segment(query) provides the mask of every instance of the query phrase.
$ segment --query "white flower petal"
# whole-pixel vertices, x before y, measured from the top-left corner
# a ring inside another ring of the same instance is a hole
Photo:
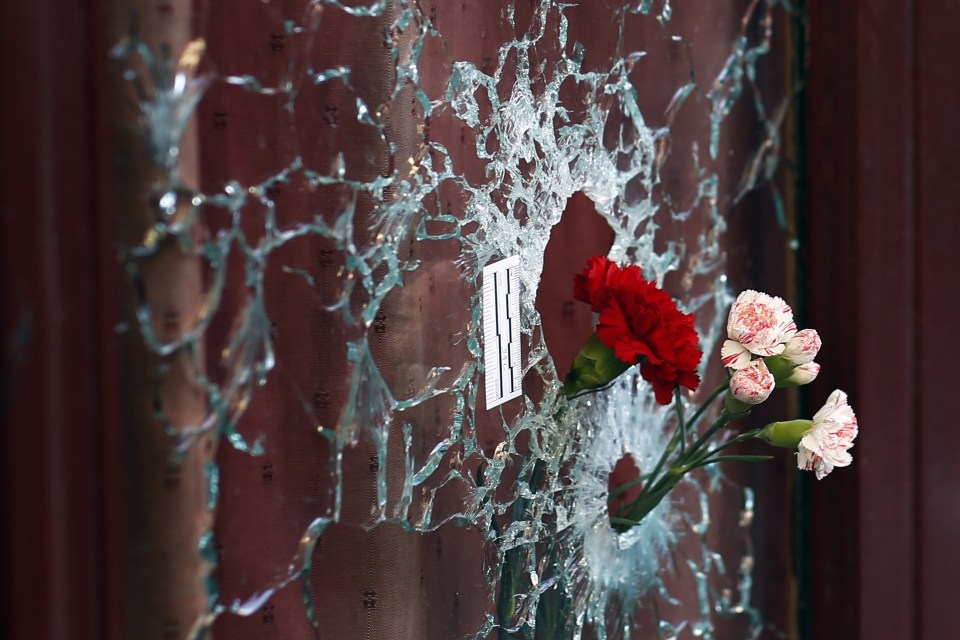
[[[801,443],[802,444],[798,447],[797,460],[799,469],[809,471],[814,469],[814,460],[820,457],[811,451]]]
[[[816,466],[815,471],[815,475],[817,480],[821,480],[832,471],[834,467],[825,461],[821,459]]]
[[[847,396],[842,390],[835,390],[828,398],[825,404],[814,416],[812,429],[802,439],[798,448],[798,466],[805,470],[814,470],[818,479],[822,479],[836,467],[849,466],[852,462],[852,457],[849,452],[858,433],[858,422],[852,409],[847,403]]]
[[[731,368],[737,370],[742,369],[750,365],[752,354],[741,344],[732,340],[725,340],[721,350],[721,359],[725,367]]]
[[[766,357],[782,353],[785,343],[793,337],[796,332],[792,311],[785,301],[778,297],[772,297],[766,294],[751,290],[746,290],[740,294],[732,306],[728,318],[727,327],[729,339],[741,343],[749,352]]]
[[[836,412],[843,412],[845,406],[851,417],[853,414],[852,410],[847,403],[847,396],[845,392],[838,389],[832,392],[823,406],[814,416],[813,421],[815,425],[824,421]]]
[[[760,348],[758,347],[753,349],[753,353],[762,357],[767,357],[771,356],[780,355],[784,351],[786,344],[779,344],[768,347]]]

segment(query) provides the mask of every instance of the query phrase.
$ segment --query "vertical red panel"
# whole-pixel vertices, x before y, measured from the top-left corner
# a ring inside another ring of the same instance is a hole
[[[111,381],[116,380],[112,303],[115,266],[111,226],[101,187],[107,183],[100,125],[105,115],[100,92],[107,50],[93,21],[100,3],[74,6],[44,1],[32,3],[4,3],[0,17],[0,35],[7,53],[0,62],[6,89],[0,107],[0,156],[4,170],[0,184],[3,333],[3,511],[10,525],[2,539],[3,569],[11,595],[3,600],[4,637],[68,640],[118,638],[116,620],[122,609],[116,602],[122,569],[119,559],[120,530],[110,528],[118,501],[120,458],[115,454],[118,429]]]
[[[960,22],[960,4],[950,0],[926,0],[916,3],[916,224],[917,232],[916,331],[917,377],[895,375],[901,382],[899,393],[915,393],[917,402],[913,426],[917,434],[918,561],[921,569],[917,606],[920,617],[917,638],[949,637],[956,634],[957,579],[960,574],[960,493],[960,467],[955,459],[960,448],[960,431],[956,424],[956,363],[960,362],[960,342],[956,337],[958,310],[957,261],[960,242],[960,120],[957,109],[960,104],[960,85],[957,81],[956,61],[960,58],[960,41],[956,27]]]
[[[14,91],[4,93],[3,130],[3,241],[5,424],[6,511],[17,519],[4,554],[16,600],[9,615],[14,637],[72,638],[96,626],[94,592],[83,580],[94,571],[94,559],[89,553],[71,554],[71,547],[89,549],[94,536],[89,511],[93,501],[92,440],[84,435],[94,412],[95,357],[89,340],[93,315],[91,279],[75,268],[92,260],[90,229],[82,224],[90,205],[85,166],[77,162],[86,146],[87,89],[82,56],[68,57],[83,49],[82,13],[68,9],[60,21],[45,21],[51,8],[42,3],[17,5],[17,10],[3,12],[3,42],[18,54],[4,57],[4,83]],[[72,218],[63,215],[72,204],[77,215]],[[65,360],[74,362],[74,371],[66,371]],[[67,30],[67,21],[76,22],[75,32]],[[85,367],[91,376],[76,376]]]
[[[853,211],[857,203],[854,185],[856,116],[854,112],[855,46],[855,8],[849,3],[811,1],[809,5],[809,74],[807,84],[807,132],[808,182],[806,192],[805,235],[801,238],[800,269],[805,272],[807,289],[806,324],[819,330],[824,337],[824,346],[817,360],[823,366],[820,376],[806,391],[811,411],[815,411],[835,387],[851,393],[851,402],[857,407],[855,382],[857,308],[855,302],[858,261]],[[852,467],[818,482],[805,475],[802,480],[809,489],[810,527],[806,566],[797,567],[807,580],[806,589],[811,601],[808,621],[810,638],[846,640],[857,636],[858,556],[859,533],[857,518],[859,460]],[[801,631],[805,626],[801,610]]]
[[[859,3],[856,19],[856,242],[856,307],[859,318],[856,334],[858,380],[851,397],[863,429],[854,451],[859,478],[860,539],[857,547],[860,559],[860,629],[862,638],[905,638],[913,636],[914,535],[913,396],[910,381],[915,380],[913,281],[914,277],[913,188],[913,9],[911,4],[889,0],[870,0]]]
[[[953,263],[960,238],[960,158],[956,151],[960,128],[956,113],[960,98],[954,62],[960,55],[955,26],[960,20],[960,4],[946,0],[906,3],[883,0],[864,0],[848,8],[820,2],[811,3],[809,108],[810,224],[810,307],[831,334],[847,336],[854,350],[830,363],[847,369],[843,376],[857,381],[851,396],[863,429],[855,451],[858,486],[854,497],[843,489],[814,499],[813,622],[816,637],[851,637],[918,638],[951,637],[960,561],[955,547],[960,537],[960,504],[956,496],[960,470],[952,458],[960,446],[960,433],[952,422],[953,363],[960,360],[960,346],[952,335],[958,312]],[[858,555],[858,579],[840,578],[859,593],[858,629],[838,613],[834,597],[850,598],[819,578],[852,564],[844,555]],[[859,529],[852,539],[832,517],[857,504]],[[832,537],[834,552],[818,557],[816,548],[824,548]],[[846,245],[840,241],[851,227],[856,232]],[[836,194],[843,194],[840,207],[834,207]],[[844,20],[854,18],[853,34]],[[847,155],[852,142],[856,156]]]

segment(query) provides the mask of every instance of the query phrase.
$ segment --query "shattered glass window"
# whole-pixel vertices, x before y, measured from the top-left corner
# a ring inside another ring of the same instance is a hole
[[[573,302],[571,280],[591,254],[638,266],[696,316],[705,357],[702,377],[718,381],[717,341],[731,296],[728,225],[740,202],[755,191],[785,226],[781,129],[791,97],[781,54],[797,12],[786,0],[721,2],[619,1],[214,0],[117,3],[114,46],[120,163],[121,258],[129,292],[130,319],[119,327],[126,339],[129,469],[131,638],[616,638],[777,636],[752,599],[754,490],[716,470],[693,476],[639,526],[620,534],[609,526],[609,487],[615,467],[655,465],[674,418],[638,376],[629,376],[605,393],[565,403],[561,383],[576,351],[592,330],[589,308]],[[486,407],[481,275],[485,266],[519,255],[522,396],[492,409]]]

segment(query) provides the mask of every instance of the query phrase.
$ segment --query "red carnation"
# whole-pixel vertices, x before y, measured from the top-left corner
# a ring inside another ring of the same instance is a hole
[[[697,389],[700,381],[696,371],[702,356],[692,315],[680,312],[672,298],[665,292],[643,278],[640,268],[634,266],[620,267],[605,257],[597,256],[589,259],[587,268],[574,279],[574,297],[589,304],[600,316],[596,333],[602,343],[614,352],[616,358],[629,365],[640,363],[640,375],[652,385],[658,402],[665,405],[671,402],[674,389],[678,384],[692,390]]]

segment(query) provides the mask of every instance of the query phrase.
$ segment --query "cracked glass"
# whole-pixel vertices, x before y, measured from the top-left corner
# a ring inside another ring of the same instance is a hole
[[[770,628],[752,601],[754,491],[717,470],[694,474],[638,526],[618,535],[607,520],[611,476],[622,464],[643,470],[655,464],[675,419],[637,375],[628,375],[606,392],[565,402],[561,383],[576,351],[592,330],[589,308],[573,303],[571,280],[591,254],[638,266],[696,316],[707,381],[721,376],[716,354],[729,302],[728,224],[739,203],[758,189],[785,227],[781,138],[791,94],[764,63],[798,16],[784,0],[740,2],[363,1],[117,2],[113,46],[121,180],[115,192],[122,216],[119,252],[131,313],[119,326],[131,361],[127,396],[137,416],[127,435],[130,525],[130,623],[139,638],[711,638],[728,618],[740,636],[758,637]],[[482,272],[485,266],[519,255],[522,396],[489,410],[485,404]]]

